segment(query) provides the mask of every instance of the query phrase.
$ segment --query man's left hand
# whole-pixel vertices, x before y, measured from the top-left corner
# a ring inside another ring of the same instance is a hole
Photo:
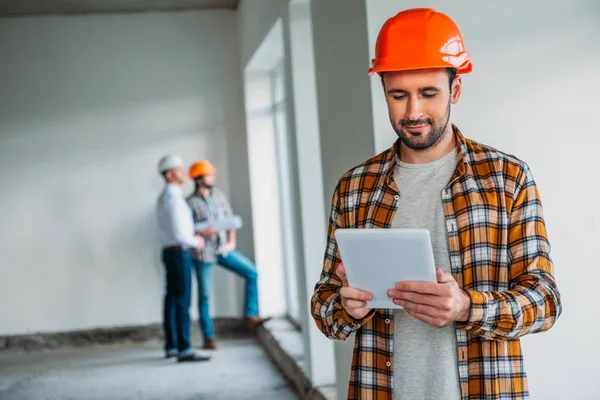
[[[437,268],[436,275],[438,283],[411,281],[400,282],[396,283],[395,288],[388,291],[388,296],[393,299],[394,303],[403,307],[413,317],[434,327],[444,327],[455,321],[467,321],[469,317],[471,303],[470,298],[458,285],[452,275]]]
[[[226,256],[230,253],[236,249],[236,243],[230,241],[226,243],[221,247],[221,253],[225,256]]]

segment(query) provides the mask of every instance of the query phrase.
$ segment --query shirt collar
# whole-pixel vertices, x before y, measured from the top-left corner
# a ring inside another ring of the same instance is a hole
[[[200,198],[204,200],[207,200],[212,198],[214,193],[214,189],[215,188],[211,189],[209,194],[206,198],[200,191],[195,191],[192,195]]]
[[[175,193],[182,194],[183,192],[181,185],[179,185],[172,183],[167,183],[166,186],[166,190],[170,192]]]
[[[457,163],[455,173],[459,176],[466,176],[471,175],[472,171],[468,154],[466,140],[458,128],[452,123],[452,127],[457,143]],[[394,178],[396,159],[396,155],[399,154],[399,150],[401,145],[401,140],[397,139],[392,148],[388,150],[385,160],[386,168],[384,171],[386,174],[386,182],[388,186],[391,186],[397,189]]]

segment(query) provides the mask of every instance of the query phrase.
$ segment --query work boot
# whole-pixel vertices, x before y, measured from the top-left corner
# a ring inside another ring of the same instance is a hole
[[[204,344],[203,349],[208,350],[216,350],[216,344],[214,340],[212,339],[206,339],[204,342]]]
[[[254,317],[245,317],[243,321],[243,324],[244,328],[250,329],[255,328],[262,325],[271,319],[271,317],[264,318]]]

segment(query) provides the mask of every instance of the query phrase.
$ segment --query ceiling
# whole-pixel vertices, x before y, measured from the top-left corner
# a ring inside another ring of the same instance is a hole
[[[238,6],[239,0],[0,0],[0,17],[59,15],[86,14],[112,13],[160,11],[197,10],[223,8],[233,9]]]

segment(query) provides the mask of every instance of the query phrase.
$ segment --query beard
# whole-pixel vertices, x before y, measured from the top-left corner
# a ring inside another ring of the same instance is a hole
[[[203,178],[200,182],[201,186],[202,187],[206,189],[212,190],[214,186],[214,183],[209,183],[204,179]]]
[[[204,179],[200,178],[195,180],[196,190],[197,191],[199,191],[201,189],[205,189],[212,190],[214,186],[213,184],[209,185],[204,182]]]
[[[402,143],[412,150],[425,150],[435,145],[441,138],[443,136],[449,122],[451,103],[449,100],[445,114],[438,120],[433,120],[432,118],[413,120],[404,119],[397,122],[390,120],[392,126]],[[431,127],[429,131],[424,131],[421,133],[413,133],[404,129],[414,126],[420,126],[426,124]]]

